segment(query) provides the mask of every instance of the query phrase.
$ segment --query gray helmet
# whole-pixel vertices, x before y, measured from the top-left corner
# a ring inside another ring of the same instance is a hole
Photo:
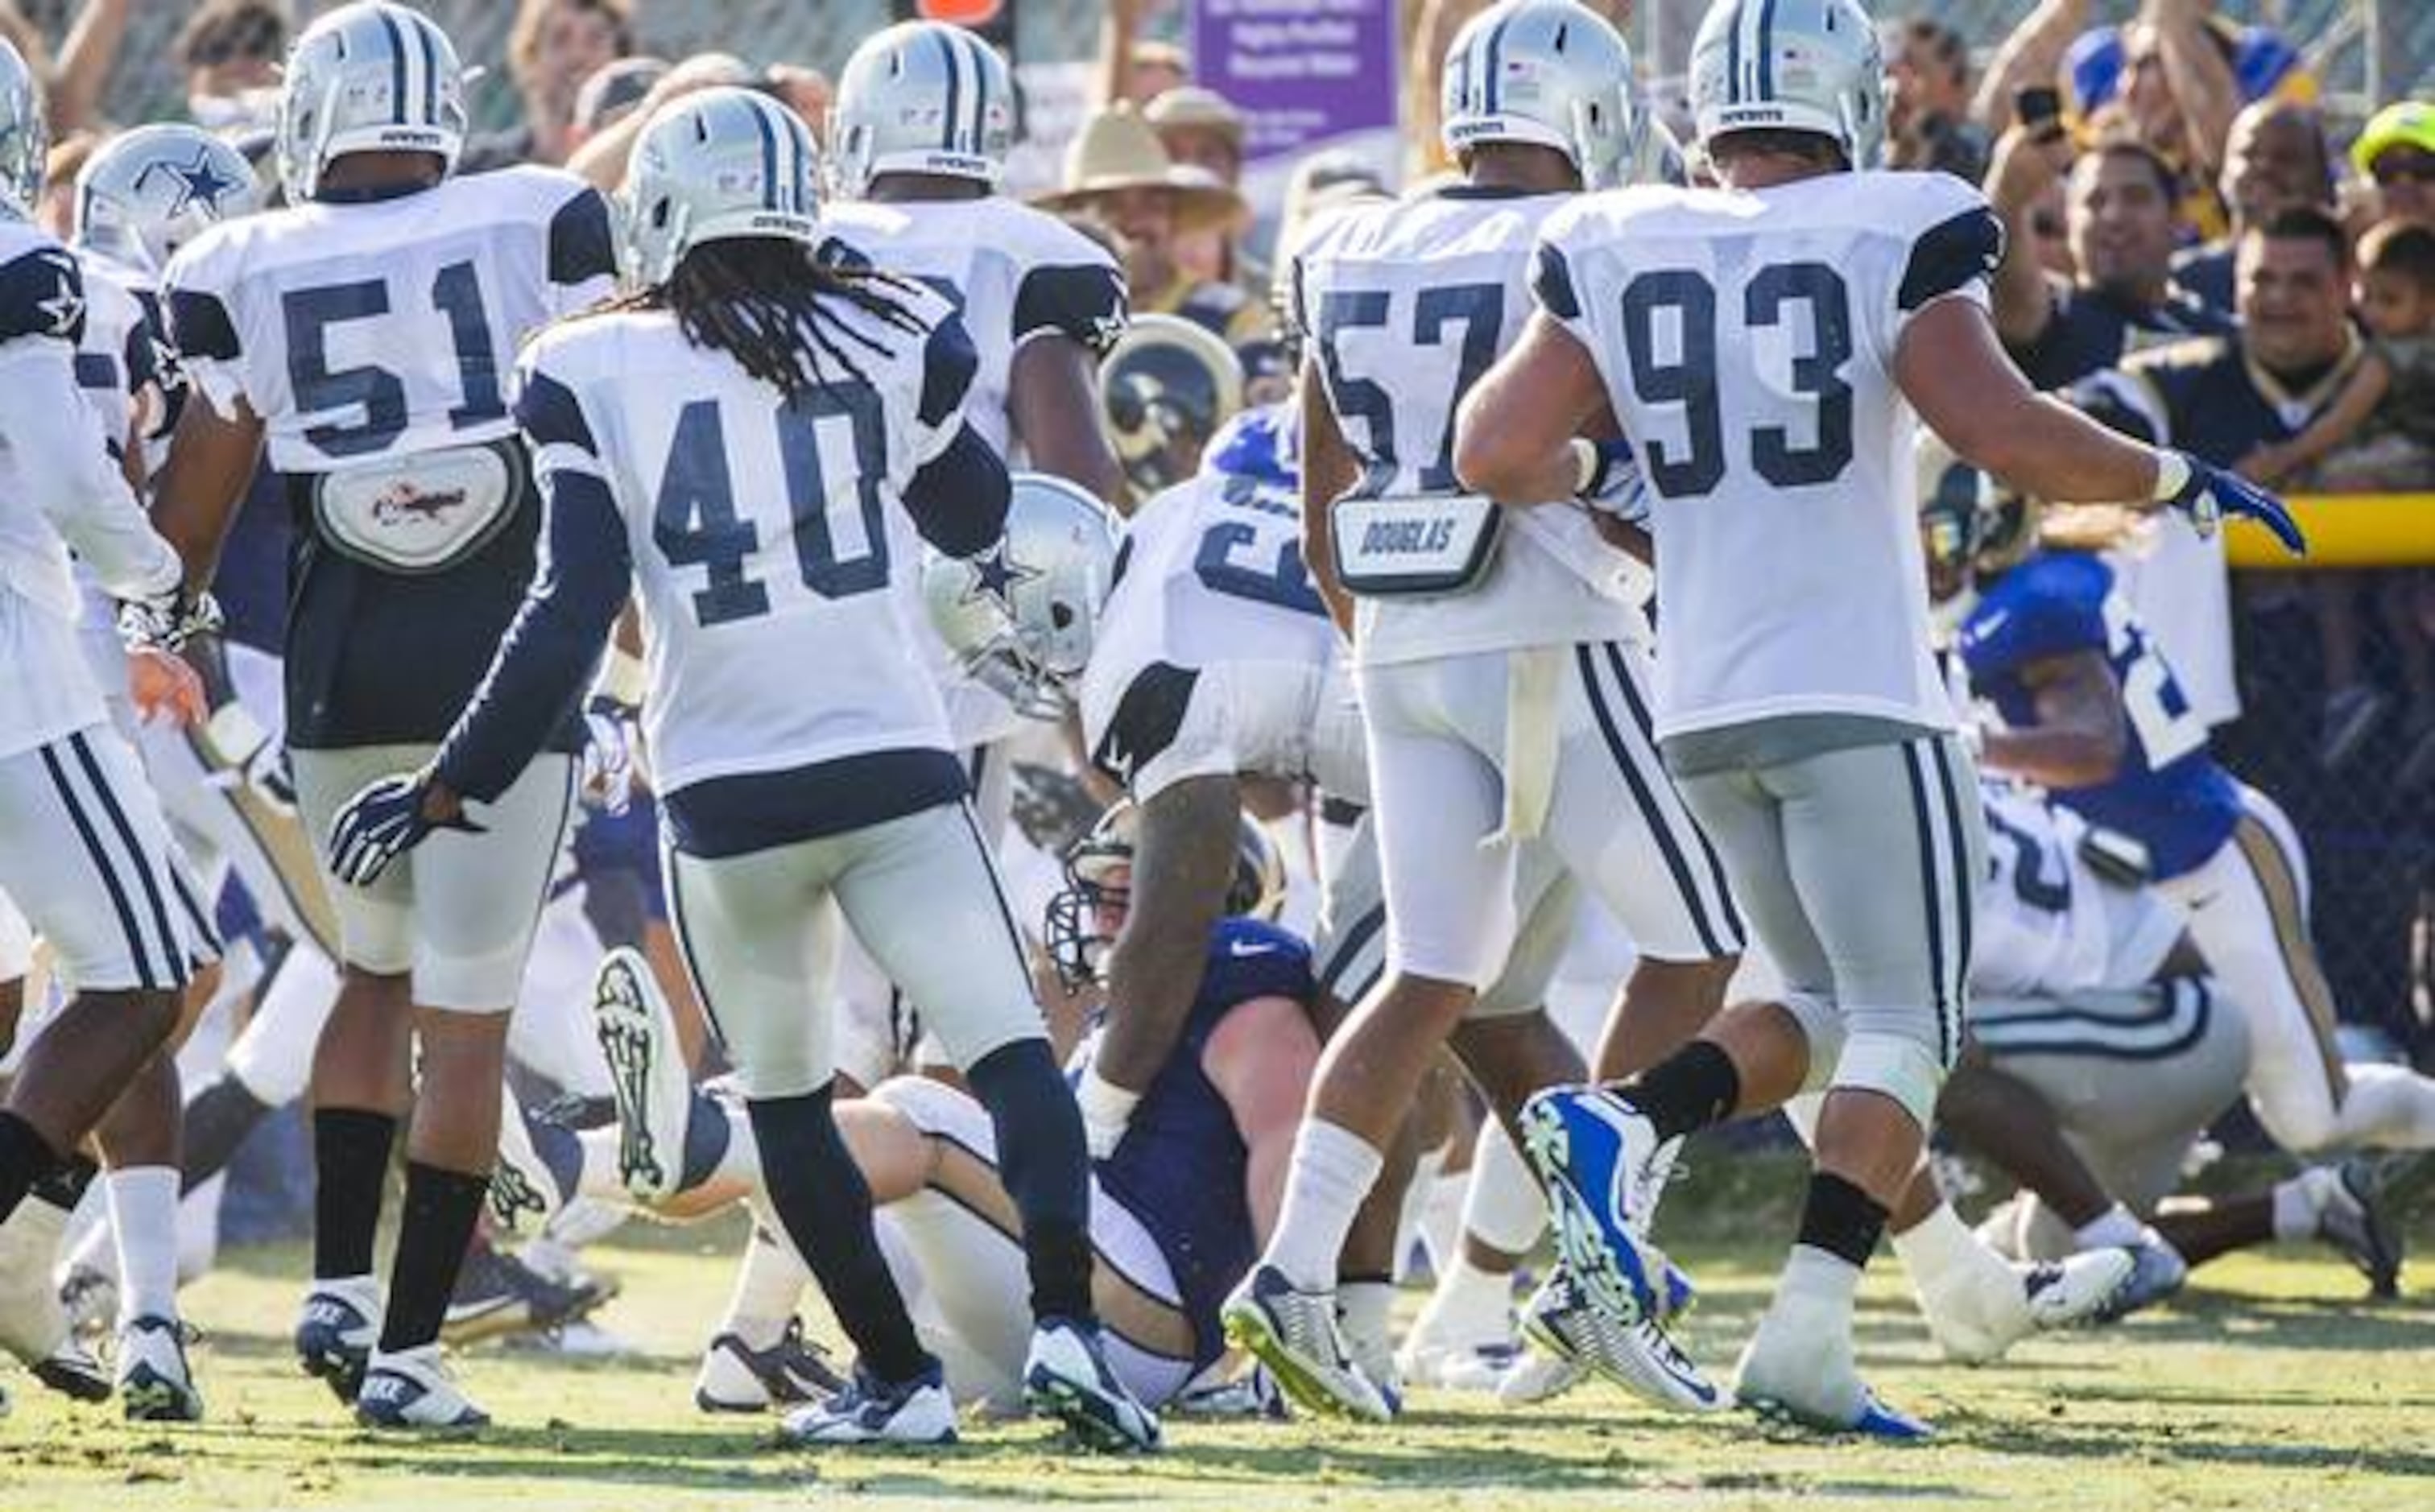
[[[1446,54],[1442,79],[1442,139],[1447,151],[1458,156],[1472,146],[1494,142],[1525,143],[1557,149],[1572,162],[1588,189],[1622,183],[1639,151],[1644,119],[1633,84],[1632,54],[1622,36],[1603,18],[1571,0],[1502,0],[1473,18],[1458,32]]]
[[[191,124],[158,124],[137,128],[110,140],[90,158],[77,178],[72,241],[138,270],[157,274],[179,249],[212,225],[251,214],[261,207],[257,180],[243,156],[221,139]]]
[[[0,37],[0,213],[30,218],[43,185],[48,136],[41,94],[31,71],[12,43]]]
[[[627,273],[641,287],[665,284],[688,250],[706,242],[743,238],[778,238],[817,245],[816,149],[807,128],[793,111],[762,92],[729,86],[686,94],[659,112],[635,142],[621,196]]]
[[[1001,694],[1024,715],[1041,719],[1058,719],[1071,706],[1071,688],[1092,655],[1099,615],[1112,581],[1116,546],[1115,527],[1104,505],[1076,485],[1047,473],[1016,472],[1001,544],[983,556],[964,559],[931,554],[924,562],[923,589],[929,618],[963,671]]]
[[[1834,140],[1854,170],[1874,166],[1885,132],[1884,67],[1878,32],[1859,0],[1714,0],[1695,37],[1690,59],[1690,99],[1698,137],[1703,146],[1737,130],[1770,130],[1813,133]]]
[[[1015,133],[1015,96],[1011,76],[1003,59],[980,38],[960,27],[938,22],[907,22],[884,29],[856,47],[840,75],[829,134],[839,196],[861,198],[874,178],[890,173],[921,173],[996,184]]]
[[[463,146],[467,127],[461,66],[454,45],[440,27],[414,9],[382,0],[359,0],[316,19],[294,42],[285,64],[277,131],[282,180],[291,202],[311,200],[330,163],[342,156],[377,150],[436,154],[452,172]]]

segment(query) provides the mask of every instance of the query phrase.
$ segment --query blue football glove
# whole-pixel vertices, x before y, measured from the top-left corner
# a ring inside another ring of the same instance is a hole
[[[588,738],[581,756],[579,789],[586,801],[610,816],[623,815],[630,807],[638,778],[639,710],[607,695],[595,695],[587,700],[584,711]]]
[[[334,817],[326,844],[331,873],[353,886],[367,887],[374,884],[393,861],[417,846],[436,829],[450,828],[472,833],[483,833],[483,828],[461,813],[454,821],[434,821],[423,812],[434,775],[428,769],[381,778],[359,790]]]
[[[2274,535],[2288,553],[2298,558],[2306,556],[2305,537],[2280,499],[2228,470],[2218,469],[2189,453],[2162,453],[2157,498],[2185,512],[2201,537],[2213,536],[2222,516],[2246,517],[2258,523]]]

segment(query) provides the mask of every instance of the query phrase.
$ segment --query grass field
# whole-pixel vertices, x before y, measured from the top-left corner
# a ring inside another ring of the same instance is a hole
[[[2435,1506],[2435,1304],[2421,1297],[2372,1307],[2340,1261],[2297,1248],[2214,1266],[2173,1308],[2106,1333],[2033,1340],[2000,1366],[1968,1372],[1937,1364],[1890,1261],[1877,1266],[1864,1294],[1863,1348],[1880,1390],[1939,1423],[1935,1444],[1904,1450],[1769,1438],[1743,1418],[1688,1421],[1653,1415],[1610,1388],[1588,1387],[1538,1411],[1508,1416],[1451,1396],[1422,1394],[1391,1430],[1324,1424],[1171,1422],[1168,1452],[1148,1462],[1074,1458],[1039,1424],[977,1426],[951,1452],[809,1454],[772,1446],[766,1422],[704,1419],[688,1402],[692,1355],[726,1292],[734,1228],[717,1225],[675,1231],[630,1228],[593,1255],[626,1284],[601,1320],[642,1351],[632,1360],[580,1362],[492,1348],[459,1357],[464,1380],[501,1424],[475,1442],[406,1442],[357,1432],[285,1352],[302,1255],[292,1248],[238,1252],[188,1295],[189,1314],[209,1334],[197,1355],[212,1419],[197,1429],[128,1428],[108,1410],[75,1409],[15,1374],[16,1416],[0,1424],[0,1510],[87,1512],[161,1508],[682,1509],[787,1506],[860,1491],[926,1505],[1034,1503],[1370,1507],[1779,1504],[1822,1496],[1851,1503],[2273,1507]],[[1773,1258],[1752,1241],[1684,1245],[1704,1295],[1687,1333],[1694,1351],[1722,1372],[1763,1301]]]

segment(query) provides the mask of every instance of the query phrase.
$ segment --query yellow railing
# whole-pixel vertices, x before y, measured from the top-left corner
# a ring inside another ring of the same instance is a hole
[[[2265,530],[2246,521],[2236,521],[2227,536],[2228,557],[2234,567],[2260,569],[2301,569],[2396,566],[2435,564],[2435,493],[2304,495],[2288,501],[2309,541],[2306,558],[2291,558]]]

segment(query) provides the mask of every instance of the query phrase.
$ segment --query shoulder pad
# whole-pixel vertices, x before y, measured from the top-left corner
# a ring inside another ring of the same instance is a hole
[[[86,301],[82,273],[74,256],[57,244],[44,241],[0,265],[0,343],[25,337],[56,339],[74,344],[83,339]]]

